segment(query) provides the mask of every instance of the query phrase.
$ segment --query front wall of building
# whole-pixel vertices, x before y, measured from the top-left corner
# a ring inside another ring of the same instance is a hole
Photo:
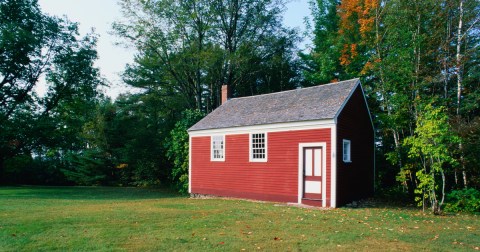
[[[298,202],[299,156],[299,143],[326,142],[326,201],[328,207],[330,200],[331,183],[330,179],[331,169],[331,128],[326,128],[318,129],[272,132],[267,132],[267,162],[249,162],[249,134],[231,134],[225,135],[225,161],[211,161],[211,136],[191,136],[191,169],[190,174],[191,178],[191,193],[243,198],[261,200],[285,202]]]

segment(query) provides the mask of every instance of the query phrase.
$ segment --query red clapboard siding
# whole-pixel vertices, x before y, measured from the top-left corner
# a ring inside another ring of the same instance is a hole
[[[262,200],[286,202],[298,202],[298,151],[299,143],[322,142],[327,142],[326,158],[327,170],[327,202],[330,202],[330,193],[331,183],[330,179],[331,163],[331,147],[330,143],[331,133],[330,128],[322,129],[276,132],[268,133],[267,139],[268,143],[268,162],[249,162],[249,134],[226,135],[226,142],[225,147],[226,153],[224,162],[210,161],[210,136],[204,137],[192,137],[191,184],[192,193],[244,198]]]
[[[337,207],[353,201],[373,195],[374,149],[374,132],[365,102],[363,94],[359,85],[356,89],[339,116],[337,122],[337,153],[339,153],[337,160]],[[351,140],[351,163],[347,163],[343,162],[343,139]]]

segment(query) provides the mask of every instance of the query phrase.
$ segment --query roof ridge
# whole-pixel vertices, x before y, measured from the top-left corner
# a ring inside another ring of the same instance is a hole
[[[307,89],[316,88],[324,86],[331,85],[335,84],[335,85],[339,84],[343,82],[353,81],[356,80],[356,83],[359,79],[360,78],[355,78],[353,79],[346,80],[335,82],[333,82],[325,84],[321,84],[313,86],[297,89],[288,90],[270,93],[264,94],[260,94],[256,95],[239,97],[232,98],[229,100],[235,100],[248,98],[252,98],[262,96],[273,95],[277,94],[282,93],[297,91]]]

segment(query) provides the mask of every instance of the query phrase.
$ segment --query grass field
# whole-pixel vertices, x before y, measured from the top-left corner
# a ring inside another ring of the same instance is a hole
[[[423,213],[417,209],[376,206],[365,208],[343,208],[332,210],[308,209],[266,203],[237,200],[213,199],[189,199],[165,190],[94,187],[0,187],[0,251],[169,251],[209,251],[213,250],[232,251],[251,251],[258,250],[277,251],[358,250],[362,251],[409,250],[446,251],[457,250],[474,251],[480,248],[480,216],[467,214],[438,216]]]

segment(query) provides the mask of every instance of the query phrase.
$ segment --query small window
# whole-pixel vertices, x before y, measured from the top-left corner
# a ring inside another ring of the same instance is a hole
[[[267,159],[267,148],[266,133],[255,133],[250,135],[250,161],[254,162],[256,161],[260,161],[260,162],[268,160]]]
[[[218,135],[216,136],[212,136],[211,139],[211,160],[214,161],[224,161],[225,159],[225,152],[224,154],[225,147],[224,136],[222,135]]]
[[[351,162],[351,141],[349,140],[345,140],[344,138],[343,143],[343,161],[346,162]]]

